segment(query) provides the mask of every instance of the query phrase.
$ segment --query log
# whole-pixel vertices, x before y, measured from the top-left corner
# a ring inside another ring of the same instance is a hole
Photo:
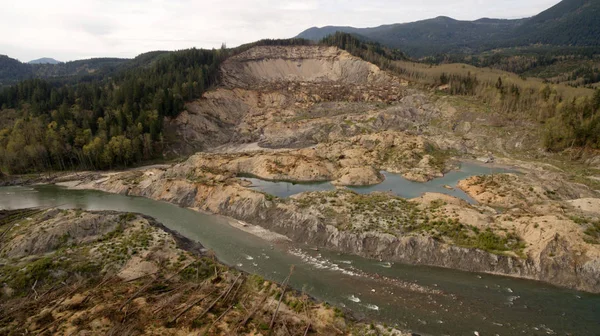
[[[264,303],[267,299],[269,294],[267,293],[265,293],[265,294],[261,300],[260,301],[244,319],[236,328],[236,332],[239,328],[244,327],[252,316],[262,307]]]
[[[150,282],[141,288],[135,293],[120,307],[119,311],[120,311],[130,302],[134,299],[145,290],[148,288],[157,281],[159,277],[158,276],[153,278]],[[166,282],[170,280],[174,277],[179,274],[193,263],[191,262],[179,269],[179,271],[172,275],[168,278],[164,280]]]
[[[137,291],[131,296],[120,306],[119,311],[122,311],[124,307],[128,304],[140,294],[145,290],[148,288],[157,281],[158,277],[155,277],[145,285]]]
[[[216,290],[214,290],[209,293],[201,297],[195,301],[178,314],[177,316],[170,321],[169,320],[169,324],[174,324],[176,323],[178,318],[179,318],[193,307],[202,301],[209,296],[213,294]]]
[[[216,324],[219,321],[233,308],[234,304],[232,304],[214,321],[213,322],[207,330],[208,333]]]
[[[204,312],[197,317],[197,319],[200,319],[201,318],[211,310],[221,298],[225,297],[230,293],[234,286],[237,282],[239,278],[240,278],[242,274],[239,274],[238,276],[225,292],[224,292],[215,300],[209,306]]]
[[[290,266],[290,271],[287,277],[282,285],[282,292],[275,311],[269,326],[269,329],[272,330],[274,323],[280,307],[282,301],[284,296],[287,289],[287,285],[290,279],[294,269],[294,266]],[[271,332],[270,330],[269,335]]]

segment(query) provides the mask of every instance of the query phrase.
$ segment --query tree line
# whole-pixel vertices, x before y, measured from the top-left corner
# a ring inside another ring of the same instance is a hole
[[[185,101],[200,97],[206,90],[216,83],[220,63],[227,58],[227,49],[213,50],[190,49],[170,53],[159,58],[148,67],[138,67],[98,80],[61,85],[39,79],[26,80],[5,89],[0,93],[0,105],[4,114],[10,115],[10,111],[16,112],[17,118],[6,123],[0,131],[0,166],[8,173],[26,173],[35,171],[77,169],[103,169],[129,165],[161,156],[164,145],[163,126],[163,117],[174,117],[182,110]]]

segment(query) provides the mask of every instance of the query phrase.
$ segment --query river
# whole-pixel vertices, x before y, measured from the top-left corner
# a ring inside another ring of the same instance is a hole
[[[220,216],[208,215],[166,203],[143,198],[104,193],[99,191],[69,190],[61,187],[44,185],[32,187],[0,187],[0,209],[10,209],[42,206],[46,207],[77,208],[88,210],[112,210],[142,213],[153,217],[168,227],[191,239],[201,242],[205,247],[213,250],[222,262],[279,282],[285,278],[291,265],[296,265],[291,284],[295,289],[304,291],[316,298],[351,310],[358,316],[363,316],[419,333],[433,335],[473,335],[476,331],[481,335],[600,335],[600,296],[551,286],[538,282],[484,274],[477,274],[432,267],[388,264],[353,256],[324,251],[313,251],[305,247],[291,244],[273,244],[229,225],[228,220]]]

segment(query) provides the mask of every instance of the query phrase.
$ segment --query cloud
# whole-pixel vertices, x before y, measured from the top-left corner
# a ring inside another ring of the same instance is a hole
[[[413,21],[443,15],[461,19],[476,19],[482,17],[510,18],[531,16],[555,4],[559,0],[457,0],[450,2],[443,0],[370,0],[252,0],[91,0],[81,1],[65,0],[43,1],[39,0],[21,1],[3,1],[0,18],[0,53],[25,60],[46,56],[64,60],[101,56],[132,57],[149,50],[169,50],[196,47],[213,48],[225,42],[230,47],[264,38],[282,38],[293,37],[308,27],[330,25],[349,25],[359,27],[366,27],[384,24]]]

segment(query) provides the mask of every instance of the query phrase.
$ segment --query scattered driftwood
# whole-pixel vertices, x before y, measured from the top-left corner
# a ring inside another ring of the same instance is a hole
[[[239,274],[237,278],[234,281],[228,288],[228,289],[221,294],[218,298],[213,301],[205,311],[196,318],[196,319],[200,319],[201,318],[209,312],[222,298],[227,297],[227,296],[231,291],[235,285],[242,274]]]
[[[165,279],[165,281],[169,281],[173,278],[178,275],[194,263],[193,261],[188,263],[178,270],[176,273]]]
[[[260,301],[255,306],[238,325],[235,329],[235,331],[245,326],[247,323],[258,310],[262,307],[264,303],[267,299],[269,295],[268,291]]]
[[[157,273],[148,273],[137,277],[123,281],[127,283],[136,281],[142,279],[151,275],[155,275]]]
[[[287,335],[292,336],[292,335],[287,326],[287,324],[284,320],[283,322],[283,326],[285,331],[286,331]]]
[[[36,300],[40,300],[48,294],[56,289],[63,288],[61,287],[66,286],[62,283],[58,284],[56,284],[52,286],[52,287],[41,294]]]
[[[144,291],[156,282],[159,278],[159,276],[156,276],[148,283],[141,288],[124,302],[122,306],[119,309],[119,311],[122,311],[124,307]],[[177,272],[166,279],[163,281],[167,282],[179,274],[193,263],[191,262],[180,268]],[[138,278],[141,278],[145,276],[145,275],[141,277]]]
[[[277,306],[270,323],[269,328],[271,330],[272,330],[282,301],[285,295],[285,293],[287,289],[287,285],[289,281],[294,270],[294,266],[290,266],[290,271],[287,277],[282,285],[281,295],[278,302]]]
[[[114,273],[113,275],[106,277],[96,286],[93,288],[85,298],[82,303],[86,303],[93,295],[95,295],[97,290],[102,287],[109,282],[115,278],[115,277]]]
[[[234,307],[234,304],[232,304],[211,324],[207,330],[208,331],[210,331],[216,324],[217,323]]]
[[[119,311],[122,311],[125,306],[127,305],[140,294],[145,290],[148,288],[157,281],[158,277],[154,277],[154,278],[141,288],[132,295],[120,306]]]
[[[69,298],[76,292],[83,287],[83,284],[78,284],[74,289],[69,292],[64,296],[63,296],[51,307],[50,312],[51,312],[55,309],[63,302],[68,298]]]
[[[73,313],[69,314],[66,314],[54,320],[47,325],[47,326],[40,330],[35,333],[38,334],[38,335],[43,333],[53,327],[55,324],[71,317],[75,314]]]
[[[234,300],[237,296],[238,293],[246,279],[244,276],[240,282],[236,290],[231,297],[228,298],[228,301],[230,301]]]
[[[310,312],[308,306],[308,301],[306,297],[304,297],[304,304],[305,312],[307,319],[307,325],[306,327],[303,335],[306,336],[308,333],[311,327],[311,323]]]
[[[179,318],[193,307],[215,292],[216,292],[216,289],[209,293],[200,297],[200,298],[196,300],[189,305],[170,321],[169,322],[168,324],[172,325],[176,324],[176,323]]]
[[[37,277],[36,279],[31,289],[31,290],[35,292],[34,300],[38,301],[37,300],[38,296],[39,295],[35,288],[38,282],[38,281]]]

